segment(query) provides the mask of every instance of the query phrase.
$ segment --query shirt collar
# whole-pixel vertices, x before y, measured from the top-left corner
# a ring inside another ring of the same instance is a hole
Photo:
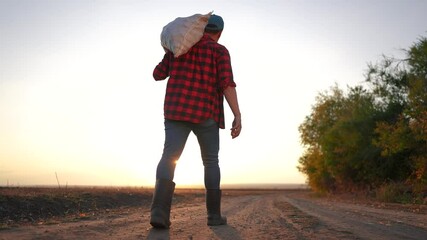
[[[204,40],[212,40],[213,41],[212,37],[205,33],[202,38]]]

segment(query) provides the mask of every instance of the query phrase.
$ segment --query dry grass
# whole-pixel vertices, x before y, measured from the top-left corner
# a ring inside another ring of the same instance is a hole
[[[140,188],[107,188],[81,187],[61,189],[57,188],[37,187],[26,188],[26,187],[13,188],[0,188],[0,225],[7,225],[21,223],[36,223],[58,217],[69,217],[82,218],[118,208],[125,207],[135,207],[149,204],[151,197],[151,190]]]

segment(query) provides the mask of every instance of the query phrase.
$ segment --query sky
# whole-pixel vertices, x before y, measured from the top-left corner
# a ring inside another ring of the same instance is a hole
[[[225,27],[219,43],[227,47],[230,53],[242,116],[243,133],[237,138],[232,140],[229,131],[234,116],[226,104],[226,129],[221,131],[220,164],[223,184],[303,184],[307,178],[297,170],[298,160],[304,152],[297,128],[311,112],[316,96],[336,84],[342,88],[362,84],[368,64],[380,61],[383,55],[398,57],[422,36],[427,36],[427,0],[257,0],[180,1],[142,0],[0,0],[0,186],[51,185],[150,186],[155,183],[155,170],[164,147],[163,103],[167,81],[155,82],[152,77],[153,68],[161,61],[164,52],[160,44],[160,36],[163,26],[178,17],[186,17],[198,13],[205,14],[211,11],[224,18]],[[178,186],[203,184],[203,167],[196,137],[192,134],[177,165],[174,180]]]

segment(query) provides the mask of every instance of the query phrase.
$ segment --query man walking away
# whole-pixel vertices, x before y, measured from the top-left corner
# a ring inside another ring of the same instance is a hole
[[[173,180],[176,162],[180,157],[190,132],[194,133],[197,137],[201,152],[201,156],[204,167],[204,183],[206,191],[207,225],[214,226],[227,224],[227,220],[221,213],[220,169],[218,164],[219,140],[219,128],[225,128],[223,103],[224,95],[234,115],[231,131],[231,135],[233,139],[239,136],[241,129],[241,115],[238,103],[229,52],[225,47],[217,43],[222,33],[224,26],[223,19],[217,15],[212,15],[206,25],[203,37],[186,53],[176,58],[171,51],[166,51],[162,61],[154,69],[153,76],[155,80],[163,80],[169,77],[167,85],[164,106],[165,143],[162,156],[157,167],[155,188],[152,203],[150,224],[156,228],[167,228],[171,225],[170,218],[170,213],[172,198],[175,187]]]

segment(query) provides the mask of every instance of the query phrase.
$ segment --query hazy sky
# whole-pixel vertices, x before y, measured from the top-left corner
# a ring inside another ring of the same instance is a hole
[[[213,11],[224,18],[226,26],[219,42],[229,48],[243,119],[243,129],[239,138],[231,140],[229,129],[234,118],[226,104],[226,130],[221,131],[220,165],[222,172],[222,183],[305,183],[305,177],[295,168],[303,151],[300,141],[298,127],[310,112],[316,95],[337,83],[342,88],[362,83],[368,62],[378,62],[383,54],[398,57],[421,36],[427,36],[427,0],[344,0],[340,1],[324,0],[207,1],[117,0],[0,0],[0,185],[21,185],[56,184],[55,171],[62,185],[125,185],[146,186],[154,184],[156,166],[161,156],[164,138],[163,121],[163,104],[166,82],[155,82],[152,77],[152,70],[164,55],[159,41],[162,27],[176,18]],[[203,168],[196,138],[191,135],[176,170],[175,181],[178,185],[203,183]]]

